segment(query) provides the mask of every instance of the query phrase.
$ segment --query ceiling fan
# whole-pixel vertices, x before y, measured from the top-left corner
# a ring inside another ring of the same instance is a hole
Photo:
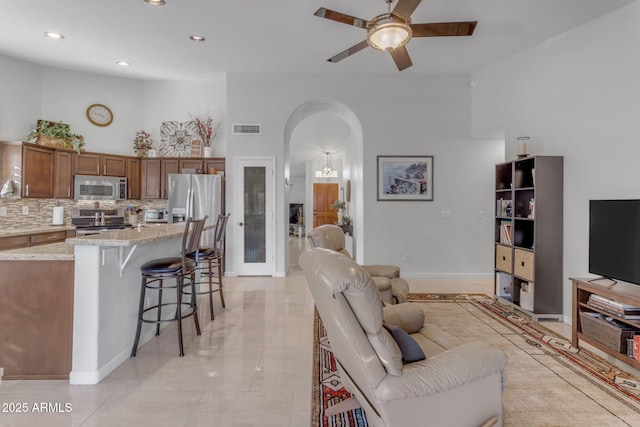
[[[352,55],[369,46],[381,50],[389,52],[400,72],[413,65],[405,44],[413,37],[469,36],[473,34],[477,21],[469,21],[413,24],[410,17],[422,0],[399,0],[392,11],[391,4],[393,0],[385,0],[388,7],[388,12],[377,16],[369,21],[324,8],[318,9],[313,15],[367,30],[367,39],[351,47],[328,59],[329,62],[336,63]]]

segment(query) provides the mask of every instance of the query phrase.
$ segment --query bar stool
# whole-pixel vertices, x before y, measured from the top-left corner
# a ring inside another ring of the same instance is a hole
[[[197,262],[186,255],[193,252],[197,253],[201,236],[207,217],[206,215],[203,219],[195,220],[189,218],[186,222],[182,240],[181,253],[180,257],[156,259],[147,262],[140,267],[142,277],[137,329],[132,351],[130,356],[135,358],[143,323],[156,323],[156,336],[160,335],[160,323],[166,321],[177,321],[178,325],[179,344],[180,356],[184,356],[182,329],[182,320],[193,315],[197,335],[201,335],[195,295],[195,278]],[[158,291],[158,304],[145,309],[144,306],[147,289]],[[162,319],[161,312],[162,306],[176,305],[174,318]],[[162,302],[163,292],[166,289],[176,289],[176,302]],[[183,302],[184,287],[191,287],[191,299],[187,302]],[[156,319],[145,318],[144,314],[152,309],[157,311]],[[175,285],[165,285],[165,280],[171,280],[175,280]],[[189,308],[185,314],[182,309],[185,305]]]
[[[224,243],[226,227],[230,214],[224,215],[220,214],[218,217],[214,234],[213,248],[202,247],[196,252],[187,254],[188,257],[197,261],[200,266],[196,268],[200,273],[200,278],[207,276],[209,280],[199,280],[195,285],[208,284],[208,290],[196,292],[197,295],[209,294],[210,319],[214,321],[213,300],[213,293],[219,292],[222,306],[225,309],[225,304],[223,292],[222,271],[222,267],[224,256]],[[217,266],[217,280],[214,281],[214,275],[213,268]],[[217,288],[212,288],[215,283]]]

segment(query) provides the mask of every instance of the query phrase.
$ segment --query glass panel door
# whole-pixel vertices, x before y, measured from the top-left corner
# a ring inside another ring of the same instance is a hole
[[[273,173],[274,167],[274,159],[270,158],[256,159],[246,159],[238,158],[235,169],[237,178],[236,190],[237,212],[242,212],[238,221],[237,247],[234,252],[237,262],[237,275],[273,275],[275,271],[275,240],[274,236],[275,222],[275,193]]]
[[[266,260],[266,167],[244,167],[244,226],[245,230],[244,235],[244,263],[264,263]]]

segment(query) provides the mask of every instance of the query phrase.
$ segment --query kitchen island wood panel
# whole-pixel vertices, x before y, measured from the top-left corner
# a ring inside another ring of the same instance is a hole
[[[74,260],[50,260],[24,261],[0,260],[0,277],[4,277],[0,284],[0,341],[0,366],[4,369],[3,380],[32,379],[68,379],[72,365],[73,310],[74,298]]]

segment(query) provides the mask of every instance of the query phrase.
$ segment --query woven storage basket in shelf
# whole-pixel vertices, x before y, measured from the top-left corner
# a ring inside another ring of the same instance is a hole
[[[603,314],[585,311],[580,311],[580,321],[583,334],[616,351],[622,353],[626,353],[627,347],[627,339],[632,337],[636,333],[640,333],[640,330],[613,320],[608,321]]]

